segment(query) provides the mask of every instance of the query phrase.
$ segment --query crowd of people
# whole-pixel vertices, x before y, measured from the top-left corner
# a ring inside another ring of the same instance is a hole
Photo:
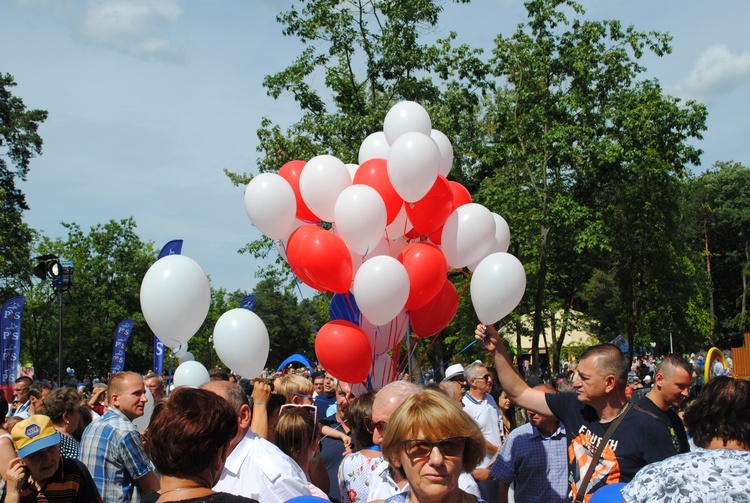
[[[185,387],[169,390],[162,375],[121,372],[82,391],[69,387],[54,388],[21,376],[14,385],[15,407],[9,407],[0,437],[0,467],[4,501],[164,502],[182,501],[282,503],[301,496],[339,503],[394,502],[585,502],[604,487],[621,483],[625,502],[737,500],[750,494],[750,382],[717,375],[688,401],[696,383],[694,361],[672,354],[653,362],[628,362],[618,347],[606,343],[586,349],[562,380],[530,375],[528,365],[513,365],[497,332],[490,326],[478,325],[475,335],[488,351],[486,360],[449,365],[441,381],[418,385],[405,377],[375,390],[339,381],[328,372],[289,372],[271,378],[241,379],[217,368],[210,371],[211,380],[199,389]]]

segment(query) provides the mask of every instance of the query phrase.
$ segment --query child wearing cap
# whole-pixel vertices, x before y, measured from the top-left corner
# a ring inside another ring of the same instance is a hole
[[[6,503],[41,501],[103,502],[88,470],[80,461],[62,458],[59,451],[60,435],[55,429],[50,419],[43,415],[34,415],[20,422],[13,427],[11,433],[14,444],[18,452],[18,457],[10,461],[6,474]]]

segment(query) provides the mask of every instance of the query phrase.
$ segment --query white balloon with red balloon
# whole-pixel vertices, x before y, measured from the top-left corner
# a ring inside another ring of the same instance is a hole
[[[461,206],[451,213],[443,226],[441,247],[448,263],[451,268],[462,268],[482,258],[495,240],[495,221],[490,211],[482,205],[475,203],[470,203]]]
[[[394,319],[405,306],[409,293],[409,279],[406,269],[398,260],[390,256],[380,255],[367,260],[360,266],[354,279],[352,290],[362,315],[374,325],[383,325]]]
[[[250,379],[260,376],[267,362],[270,345],[268,332],[265,325],[258,315],[248,309],[236,308],[223,313],[214,326],[213,337],[214,349],[223,363],[232,370]]]
[[[272,239],[281,239],[289,233],[295,219],[296,209],[296,201],[293,188],[284,178],[274,173],[262,173],[251,180],[246,188],[244,196],[244,206],[252,224],[264,234]]]
[[[198,388],[206,384],[210,381],[210,377],[206,368],[199,362],[193,360],[182,363],[178,366],[174,374],[174,382],[175,388],[185,386],[185,387]]]
[[[514,256],[508,253],[498,252],[485,257],[479,264],[473,274],[470,283],[471,300],[478,318],[482,324],[493,324],[506,316],[515,309],[522,299],[526,286],[526,276],[524,268],[520,261]]]
[[[410,132],[418,132],[430,137],[432,126],[430,116],[423,106],[418,103],[411,101],[401,101],[392,107],[386,115],[383,125],[383,131],[388,144],[392,147],[397,139],[404,134]]]
[[[359,164],[361,164],[368,160],[376,158],[386,159],[390,150],[390,146],[383,132],[379,131],[371,134],[367,136],[360,146],[358,157]]]
[[[434,184],[439,173],[440,161],[440,152],[434,140],[429,136],[419,132],[407,132],[398,137],[392,145],[387,161],[387,172],[392,185],[400,197],[407,203],[417,202],[427,194]]]
[[[382,240],[387,218],[385,203],[379,193],[372,187],[362,184],[356,184],[343,190],[336,201],[334,209],[334,218],[336,231],[344,241],[349,248],[359,254],[364,255],[369,249],[374,248]]]
[[[435,141],[439,149],[441,158],[439,169],[439,173],[447,177],[452,167],[454,155],[452,144],[447,136],[439,130],[432,129],[430,137]]]
[[[205,272],[198,263],[185,255],[170,255],[157,260],[147,271],[142,281],[140,291],[140,303],[143,315],[150,329],[160,340],[163,344],[171,349],[187,344],[188,340],[196,333],[203,323],[210,307],[211,295],[210,284]]]
[[[334,222],[334,208],[337,198],[343,190],[352,185],[352,178],[344,163],[336,157],[329,155],[320,155],[309,160],[303,168],[300,174],[300,193],[305,203],[312,212],[323,220],[329,222]]]

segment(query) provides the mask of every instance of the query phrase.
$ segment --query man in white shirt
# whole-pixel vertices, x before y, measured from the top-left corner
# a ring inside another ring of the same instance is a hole
[[[237,435],[230,445],[230,451],[219,481],[212,489],[258,500],[261,503],[282,503],[292,498],[311,494],[305,474],[296,463],[273,444],[254,433],[250,428],[252,413],[247,395],[238,384],[227,381],[212,381],[201,387],[216,394],[227,400],[237,411],[239,426]]]
[[[488,468],[502,444],[500,425],[500,414],[497,404],[492,396],[486,392],[491,382],[491,375],[483,364],[475,362],[467,366],[464,373],[470,390],[465,393],[463,398],[464,410],[477,424],[481,430],[486,442],[487,454],[477,468]],[[483,499],[488,501],[498,501],[498,486],[495,480],[489,479],[478,483]]]

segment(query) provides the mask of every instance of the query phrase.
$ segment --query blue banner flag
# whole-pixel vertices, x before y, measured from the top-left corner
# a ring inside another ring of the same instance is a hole
[[[166,256],[171,255],[180,255],[183,243],[183,240],[177,239],[178,240],[173,240],[167,243],[162,249],[158,257],[160,259]]]
[[[123,320],[118,325],[116,330],[111,367],[111,375],[120,372],[124,369],[125,359],[125,348],[128,340],[131,334],[134,322],[131,320]]]
[[[251,311],[255,310],[254,309],[256,298],[256,296],[251,294],[247,296],[242,300],[240,304],[240,308],[246,309]]]
[[[2,339],[0,343],[0,350],[2,353],[2,360],[0,363],[0,387],[4,390],[6,398],[12,400],[12,389],[15,381],[19,375],[19,368],[20,344],[22,315],[25,305],[25,296],[19,296],[9,299],[3,306],[0,315],[0,332],[2,335]]]
[[[163,365],[165,352],[163,343],[159,340],[157,336],[154,336],[153,370],[154,374],[161,375],[163,370]],[[161,250],[157,260],[169,255],[180,255],[182,250],[183,240],[181,239],[176,239],[165,244]]]

